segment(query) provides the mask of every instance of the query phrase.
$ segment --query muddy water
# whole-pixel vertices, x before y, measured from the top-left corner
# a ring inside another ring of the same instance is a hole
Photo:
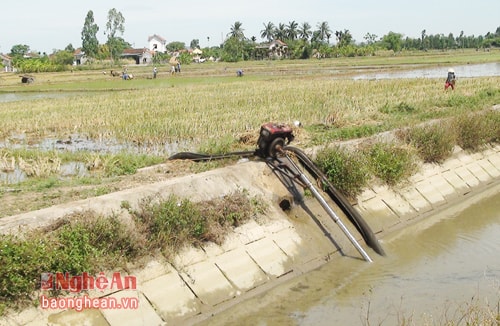
[[[457,78],[468,78],[479,77],[500,76],[500,63],[489,63],[485,64],[476,64],[468,65],[448,66],[433,68],[415,69],[406,71],[390,72],[375,72],[367,74],[362,74],[354,77],[355,80],[364,79],[402,79],[425,78],[442,78],[446,79],[448,69],[453,68],[456,74]]]
[[[247,302],[238,305],[206,322],[211,325],[231,324],[252,325],[398,325],[406,324],[425,325],[442,325],[449,321],[458,321],[469,305],[496,312],[500,303],[500,192],[471,205],[459,213],[442,213],[385,238],[383,242],[387,254],[385,258],[371,254],[375,259],[371,264],[358,260],[342,257],[327,264],[320,269],[297,278]]]
[[[25,92],[19,93],[0,93],[0,103],[5,102],[10,102],[25,101],[43,99],[54,99],[61,98],[78,95],[85,93],[69,92],[45,92],[37,93]]]

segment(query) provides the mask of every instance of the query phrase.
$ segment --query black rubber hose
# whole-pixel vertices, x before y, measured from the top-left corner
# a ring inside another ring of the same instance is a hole
[[[335,203],[339,206],[363,237],[368,246],[369,246],[380,255],[385,256],[385,253],[370,227],[360,214],[355,210],[342,193],[337,190],[328,179],[324,173],[318,168],[302,150],[292,146],[286,146],[282,149],[288,150],[296,154],[300,161],[311,174],[317,178],[320,178],[325,187],[325,191]],[[260,156],[257,151],[243,151],[224,154],[213,155],[188,152],[183,152],[177,153],[168,158],[169,160],[180,159],[188,159],[194,161],[207,161],[232,157],[237,156],[245,157]]]
[[[255,151],[241,151],[239,152],[232,152],[230,153],[213,155],[209,154],[204,154],[188,152],[180,152],[173,155],[168,158],[169,160],[180,159],[188,159],[194,161],[208,161],[212,160],[228,158],[236,156],[247,157],[255,156]]]
[[[334,187],[327,177],[312,161],[302,150],[292,146],[286,146],[282,149],[293,152],[310,174],[317,178],[320,178],[324,186],[324,190],[330,197],[342,210],[357,229],[363,237],[367,245],[371,247],[375,252],[382,256],[385,256],[385,252],[368,224],[356,210],[352,206],[344,195]]]

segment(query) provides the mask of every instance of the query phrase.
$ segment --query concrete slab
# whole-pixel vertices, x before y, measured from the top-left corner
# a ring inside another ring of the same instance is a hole
[[[234,288],[218,267],[216,265],[213,261],[204,261],[187,267],[180,274],[199,299],[205,304],[214,306],[240,294],[240,291]]]
[[[429,181],[436,190],[447,200],[458,196],[455,189],[446,179],[443,175],[439,175],[435,176],[431,179]]]
[[[432,163],[425,163],[422,168],[421,173],[423,175],[424,179],[427,179],[435,176],[439,174],[440,174],[442,169],[440,165]]]
[[[292,261],[280,248],[272,239],[266,238],[250,244],[245,247],[248,253],[264,272],[271,276],[278,277],[291,271],[292,269]]]
[[[365,189],[361,194],[357,196],[358,201],[366,201],[373,198],[377,196],[377,194],[371,189]]]
[[[411,216],[416,214],[416,212],[407,201],[398,194],[392,191],[388,191],[379,195],[382,200],[399,218],[406,216]]]
[[[465,167],[460,167],[456,169],[455,168],[455,173],[471,188],[479,186],[480,183],[478,179]]]
[[[401,189],[400,195],[414,208],[416,212],[420,213],[424,213],[430,211],[432,208],[432,206],[426,199],[417,189],[413,187],[409,187],[402,190]]]
[[[495,155],[491,155],[487,157],[488,160],[491,164],[497,168],[500,168],[500,153],[499,153]]]
[[[234,232],[240,234],[240,240],[243,244],[247,244],[258,240],[264,238],[266,234],[263,228],[253,220],[250,220],[244,224],[234,229]]]
[[[393,212],[381,198],[377,196],[377,197],[364,202],[359,202],[360,213],[364,218],[370,220],[369,224],[373,232],[377,233],[383,231],[385,225],[390,227],[396,224],[400,223],[399,217]]]
[[[23,325],[27,326],[36,325],[67,326],[67,325],[96,326],[107,326],[111,324],[105,319],[100,310],[96,309],[87,309],[80,312],[73,310],[67,310],[60,313],[51,314],[48,318],[46,322],[42,322],[42,320],[38,319],[33,321],[29,323],[15,324],[16,325]],[[0,321],[0,325],[4,325],[1,323]]]
[[[224,249],[223,251],[222,247],[215,243],[211,242],[207,242],[202,244],[202,247],[206,254],[208,258],[212,258],[222,254],[224,253]]]
[[[38,325],[42,324],[44,325],[47,323],[43,323],[44,319],[48,316],[53,316],[58,314],[51,310],[44,310],[40,308],[31,307],[21,311],[8,314],[8,316],[3,316],[0,320],[0,325],[3,326],[33,325]]]
[[[260,285],[268,281],[269,279],[265,274],[246,252],[244,247],[239,249],[224,253],[223,255],[216,257],[218,258],[214,261],[219,268],[229,280],[233,284],[242,292],[247,291]]]
[[[198,263],[207,259],[207,255],[203,249],[195,247],[186,247],[181,250],[174,258],[173,263],[174,266],[179,267],[188,266],[193,264]]]
[[[278,246],[289,258],[293,258],[299,253],[302,240],[295,230],[292,228],[288,228],[290,229],[285,229],[280,232],[273,234],[271,238]]]
[[[446,180],[456,191],[458,196],[462,195],[470,191],[470,188],[466,182],[461,178],[453,171],[447,171],[442,173],[442,175]]]
[[[116,302],[122,304],[122,308],[123,309],[101,309],[101,312],[110,325],[135,325],[139,326],[146,325],[164,325],[166,324],[155,311],[143,294],[137,291],[120,291],[109,296],[108,298],[114,298]],[[130,299],[138,300],[139,304],[136,309],[133,304],[134,302]],[[127,302],[133,305],[128,308],[123,306]]]
[[[429,180],[425,180],[416,184],[416,188],[434,208],[442,205],[446,203],[446,201],[442,194],[431,184]]]
[[[498,151],[494,149],[494,147],[490,145],[486,145],[486,147],[482,152],[484,156],[484,158],[486,158],[491,155],[497,154]]]
[[[485,184],[489,183],[493,180],[489,174],[476,162],[467,165],[466,167],[481,183],[485,183]]]
[[[242,242],[239,234],[237,234],[230,232],[232,233],[227,234],[224,241],[221,245],[221,247],[224,252],[234,250],[238,248],[242,245]]]
[[[276,233],[282,232],[284,230],[288,229],[293,228],[293,224],[285,218],[278,220],[276,220],[266,221],[262,226],[265,231],[266,232],[271,234]],[[285,213],[283,215],[286,217]]]
[[[138,284],[140,284],[153,279],[161,276],[170,272],[174,270],[169,263],[163,260],[153,260],[148,262],[141,269],[135,270],[130,274],[136,276]]]
[[[468,154],[471,158],[474,161],[478,161],[484,158],[484,154],[481,152],[471,152],[473,153],[468,153]]]
[[[462,161],[455,157],[454,157],[447,159],[441,166],[441,171],[444,171],[453,170],[461,166],[464,166],[464,164]]]
[[[326,219],[331,220],[320,206],[319,202],[312,198],[306,200],[304,207],[294,207],[288,216],[288,219],[292,221],[294,226],[293,230],[300,236],[299,251],[296,257],[296,263],[299,265],[322,259],[329,254],[336,252],[338,248],[334,242],[337,238],[332,241],[332,230],[328,230],[324,229],[324,225],[319,225],[321,219],[319,215],[324,214]],[[313,212],[318,212],[322,210],[321,214],[314,214]],[[333,232],[338,229],[336,226]]]
[[[468,164],[473,162],[474,160],[471,155],[470,155],[464,151],[462,151],[456,154],[456,158],[458,159],[465,164]]]
[[[142,292],[162,318],[163,320],[168,321],[174,320],[195,315],[199,313],[201,309],[201,304],[190,289],[176,272],[171,272],[149,281],[142,284],[141,289]]]
[[[496,167],[487,159],[486,158],[477,162],[492,178],[496,178],[495,179],[500,177],[500,166]]]
[[[416,183],[425,180],[425,177],[423,173],[421,172],[417,172],[409,177],[408,179],[410,183]],[[419,169],[422,170],[423,168]]]
[[[385,184],[378,184],[376,183],[371,185],[371,188],[374,193],[378,195],[378,194],[386,192],[389,189],[387,185]]]

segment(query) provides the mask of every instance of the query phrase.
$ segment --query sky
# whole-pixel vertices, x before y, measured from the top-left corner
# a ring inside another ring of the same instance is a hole
[[[258,42],[264,41],[260,36],[265,24],[271,22],[276,26],[280,23],[287,25],[294,20],[299,25],[307,21],[315,31],[318,24],[326,21],[332,31],[349,30],[356,42],[363,42],[366,33],[375,34],[379,38],[390,32],[401,33],[404,37],[419,38],[423,30],[429,35],[453,33],[456,38],[462,30],[466,36],[477,36],[496,31],[500,24],[500,0],[461,0],[449,1],[427,0],[412,1],[390,0],[251,0],[244,1],[228,0],[185,0],[179,1],[161,0],[87,0],[83,1],[51,0],[24,0],[20,1],[10,1],[0,9],[0,53],[9,53],[12,47],[17,44],[28,45],[32,51],[51,53],[66,48],[70,43],[75,49],[81,46],[81,33],[88,11],[93,10],[95,22],[99,27],[98,38],[101,44],[106,42],[105,30],[108,11],[113,8],[122,13],[125,19],[123,38],[137,48],[148,47],[148,37],[155,34],[165,38],[167,42],[180,41],[189,46],[193,39],[198,39],[201,47],[214,46],[221,44],[235,22],[240,21],[246,37],[256,36]]]

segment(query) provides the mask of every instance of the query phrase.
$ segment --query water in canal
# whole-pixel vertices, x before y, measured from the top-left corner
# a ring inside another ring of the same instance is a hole
[[[346,257],[331,261],[318,270],[298,277],[239,305],[205,322],[212,325],[230,324],[245,325],[444,325],[451,321],[464,326],[467,318],[474,318],[475,313],[485,314],[491,313],[498,317],[500,306],[500,193],[498,188],[489,197],[460,205],[464,210],[443,212],[384,238],[383,244],[388,257],[381,257],[371,252],[375,262],[370,263]]]

